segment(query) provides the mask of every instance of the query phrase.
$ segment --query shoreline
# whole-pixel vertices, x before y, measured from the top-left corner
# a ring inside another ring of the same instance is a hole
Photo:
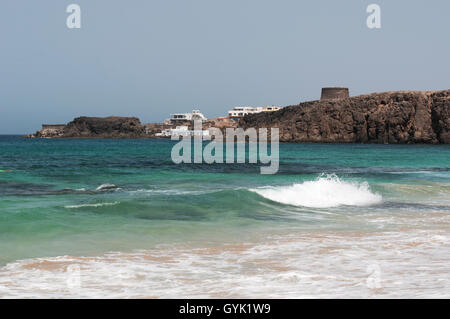
[[[84,298],[106,297],[159,298],[207,298],[220,296],[230,298],[284,298],[288,296],[297,298],[308,296],[319,298],[339,297],[343,288],[349,298],[371,297],[380,298],[449,296],[449,291],[444,288],[442,278],[447,272],[448,256],[438,256],[431,254],[435,250],[444,251],[448,237],[444,238],[444,232],[436,230],[422,234],[420,230],[406,230],[401,232],[349,233],[338,232],[284,236],[253,243],[244,242],[207,247],[166,246],[158,248],[125,252],[107,252],[103,254],[90,256],[62,256],[37,258],[14,261],[0,268],[0,281],[4,287],[1,297],[51,298],[57,296],[67,298],[79,297]],[[379,286],[373,287],[368,284],[374,269],[379,272]],[[78,286],[72,287],[66,283],[74,276],[79,279]],[[389,250],[373,249],[373,243],[383,247],[390,246]],[[31,287],[46,286],[46,290],[36,290]],[[408,272],[408,281],[402,280],[405,271]],[[434,267],[427,267],[430,260],[434,263]],[[396,250],[400,250],[404,253],[398,257]],[[402,265],[408,261],[408,270]],[[172,284],[165,283],[168,277]],[[190,264],[193,259],[198,263]],[[214,285],[209,281],[214,278]]]

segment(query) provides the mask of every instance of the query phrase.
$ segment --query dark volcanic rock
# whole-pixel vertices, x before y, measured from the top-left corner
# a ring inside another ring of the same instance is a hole
[[[244,128],[278,127],[280,131],[280,141],[287,142],[357,143],[396,143],[401,144],[424,143],[450,143],[450,90],[445,91],[427,92],[416,91],[377,93],[344,99],[307,102],[294,106],[286,107],[276,112],[253,114],[246,116],[241,120],[240,125]]]
[[[146,137],[145,128],[141,123],[139,119],[135,117],[108,117],[104,118],[94,117],[79,117],[67,124],[63,131],[62,137],[69,138],[137,138]]]

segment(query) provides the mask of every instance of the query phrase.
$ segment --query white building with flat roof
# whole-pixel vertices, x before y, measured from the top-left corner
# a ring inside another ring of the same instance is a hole
[[[280,110],[281,108],[277,106],[273,106],[255,107],[239,106],[234,108],[228,112],[228,116],[231,118],[241,118],[245,116],[245,115],[264,112],[271,112]]]
[[[190,113],[179,113],[171,114],[170,122],[188,121],[199,120],[205,121],[208,119],[198,110],[194,110]]]
[[[258,112],[257,108],[244,106],[243,106],[234,107],[234,108],[228,112],[228,116],[232,118],[237,118],[242,117],[248,114],[257,113],[259,113]]]

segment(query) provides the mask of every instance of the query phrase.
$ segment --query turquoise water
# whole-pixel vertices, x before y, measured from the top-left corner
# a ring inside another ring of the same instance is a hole
[[[259,175],[259,164],[173,164],[170,157],[171,148],[176,143],[168,140],[67,140],[25,139],[15,136],[0,136],[0,199],[0,264],[5,278],[13,276],[23,264],[45,259],[64,256],[95,258],[113,252],[132,258],[137,252],[148,251],[173,258],[194,254],[199,249],[225,249],[213,258],[232,253],[227,247],[249,245],[254,250],[274,242],[288,255],[279,257],[280,251],[262,258],[265,264],[276,256],[297,266],[302,259],[312,269],[334,259],[332,255],[322,259],[321,251],[310,248],[327,244],[314,242],[321,237],[329,241],[328,251],[340,243],[349,249],[348,254],[355,253],[349,243],[356,241],[365,246],[358,248],[359,253],[368,253],[392,242],[393,235],[399,243],[409,239],[418,242],[417,251],[408,251],[408,257],[413,266],[419,260],[440,259],[431,270],[445,280],[431,292],[442,295],[448,292],[448,268],[442,268],[450,259],[447,238],[450,222],[450,146],[410,145],[360,145],[280,144],[280,169],[277,175]],[[127,296],[146,296],[148,287],[158,296],[178,296],[186,291],[180,282],[173,286],[182,289],[166,291],[167,282],[159,286],[144,286]],[[289,284],[280,285],[278,297],[323,296],[323,292],[312,289],[295,293],[301,284],[297,283],[294,288]],[[235,260],[234,265],[240,265],[231,278],[242,276],[241,283],[251,277],[252,268],[246,268],[250,261]],[[397,247],[376,252],[379,263],[397,262],[394,252],[403,250]],[[404,293],[419,297],[421,280],[418,276],[417,281],[402,289]],[[220,287],[227,296],[244,296],[252,289],[244,287],[239,293],[230,288]],[[258,278],[264,296],[272,296],[266,280],[276,279]],[[293,241],[307,254],[301,257],[288,249]],[[3,296],[13,296],[24,286],[6,287]],[[217,264],[212,264],[201,271],[214,272],[206,276],[214,277]],[[430,244],[429,238],[438,238],[436,245],[427,250],[421,246]],[[219,276],[228,275],[234,266],[227,265]],[[27,297],[42,295],[29,287]],[[162,274],[175,274],[181,269],[167,269]],[[341,287],[336,286],[325,287],[330,294]],[[185,296],[215,296],[211,294],[192,293]],[[399,274],[408,267],[402,263],[398,265]],[[153,260],[145,265],[161,266]],[[393,290],[385,290],[386,296],[392,295]],[[366,272],[366,266],[361,264],[362,274]],[[280,270],[273,275],[282,276],[284,272]],[[340,273],[338,268],[326,271]],[[136,266],[134,260],[126,264]],[[96,296],[94,292],[82,296]],[[392,256],[381,256],[392,251]],[[0,270],[0,297],[2,275]],[[375,293],[363,285],[368,292]]]

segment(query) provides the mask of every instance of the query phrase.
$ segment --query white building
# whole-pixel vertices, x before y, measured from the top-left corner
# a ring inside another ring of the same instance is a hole
[[[281,107],[277,106],[273,106],[274,105],[270,106],[265,106],[261,108],[261,112],[272,112],[277,111],[281,109]]]
[[[245,115],[263,112],[271,112],[280,110],[282,108],[275,106],[254,107],[245,107],[239,106],[234,108],[228,112],[228,116],[231,118],[240,118],[245,116]]]
[[[161,132],[162,133],[157,133],[156,136],[164,137],[179,136],[209,136],[209,131],[207,130],[189,130],[188,126],[178,126],[174,129],[166,129]]]
[[[171,114],[170,122],[184,121],[188,121],[199,120],[205,121],[208,119],[198,110],[193,110],[192,113],[179,113]]]
[[[242,117],[248,114],[257,113],[259,113],[258,112],[257,108],[241,106],[234,107],[234,108],[228,112],[229,117]]]

